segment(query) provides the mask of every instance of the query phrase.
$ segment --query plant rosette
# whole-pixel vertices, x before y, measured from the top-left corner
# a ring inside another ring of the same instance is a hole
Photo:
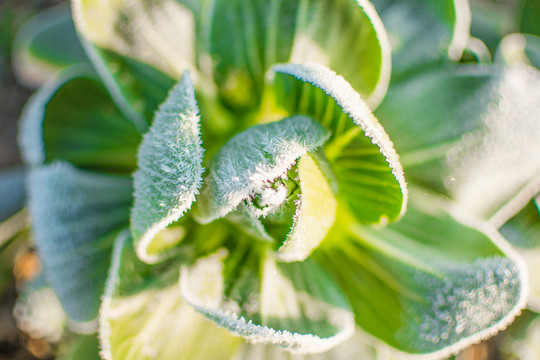
[[[528,277],[521,260],[491,226],[464,213],[442,195],[412,180],[407,191],[402,165],[388,135],[372,112],[385,97],[390,77],[390,49],[385,30],[372,4],[362,0],[318,1],[109,1],[76,0],[72,2],[75,23],[90,62],[66,68],[33,96],[22,115],[20,141],[28,172],[29,207],[36,245],[41,257],[46,278],[71,320],[92,331],[97,319],[103,359],[230,359],[277,358],[289,354],[294,358],[356,358],[368,343],[381,341],[402,352],[437,357],[446,356],[496,333],[510,322],[525,304]],[[460,27],[441,27],[443,35],[465,31]],[[457,44],[452,39],[447,45],[454,58]]]

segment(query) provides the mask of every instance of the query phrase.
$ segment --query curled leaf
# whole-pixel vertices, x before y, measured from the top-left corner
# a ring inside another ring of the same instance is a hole
[[[198,311],[232,333],[243,337],[250,342],[274,344],[294,352],[304,353],[319,352],[329,349],[350,337],[354,329],[353,318],[347,303],[335,285],[321,268],[311,261],[299,262],[280,265],[273,259],[239,244],[229,253],[223,249],[205,258],[201,259],[191,267],[185,267],[181,270],[180,287],[184,299]]]
[[[201,186],[203,169],[202,165],[203,149],[200,137],[198,109],[192,83],[188,73],[186,72],[161,106],[149,131],[144,137],[138,153],[138,169],[134,175],[134,204],[131,217],[131,230],[136,246],[137,253],[142,260],[149,263],[155,263],[167,257],[181,237],[177,236],[168,241],[163,231],[172,223],[180,219],[191,206]]]
[[[280,105],[289,113],[306,114],[319,122],[332,133],[324,149],[337,180],[338,192],[337,196],[347,202],[360,221],[367,223],[386,223],[400,217],[406,209],[407,189],[401,165],[397,154],[389,137],[362,99],[346,80],[329,69],[316,64],[303,65],[293,64],[281,64],[273,67],[274,75],[274,89]]]

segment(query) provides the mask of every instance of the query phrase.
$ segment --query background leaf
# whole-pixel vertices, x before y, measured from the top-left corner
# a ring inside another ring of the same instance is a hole
[[[398,78],[411,71],[420,70],[428,66],[450,59],[455,61],[459,60],[468,43],[471,20],[471,13],[468,1],[458,0],[447,0],[434,2],[402,0],[375,0],[374,4],[381,17],[388,32],[392,49],[392,78]]]
[[[54,76],[61,70],[69,66],[89,62],[77,36],[71,15],[70,6],[64,3],[39,13],[21,27],[13,44],[13,69],[18,81],[29,87],[37,87]]]
[[[292,1],[268,0],[256,2],[238,0],[228,1],[219,0],[212,3],[211,12],[212,17],[206,29],[203,23],[203,32],[208,32],[207,51],[212,60],[212,73],[219,90],[219,94],[225,103],[235,109],[249,109],[259,104],[263,91],[265,74],[272,64],[284,62],[304,63],[309,62],[316,62],[331,68],[348,79],[357,92],[363,95],[370,106],[376,107],[384,95],[390,77],[390,49],[384,28],[376,12],[368,1],[341,0],[337,1],[319,0],[298,0]],[[204,36],[199,40],[204,43]]]
[[[490,66],[481,68],[460,67],[456,70],[451,67],[447,70],[431,71],[392,85],[385,100],[376,113],[393,140],[400,155],[409,179],[419,183],[426,184],[438,191],[452,195],[454,199],[476,215],[488,219],[500,212],[498,224],[504,223],[505,213],[520,204],[513,205],[513,199],[525,200],[522,206],[539,191],[538,175],[540,171],[538,140],[540,127],[537,115],[540,73],[536,69],[525,67],[515,67],[503,68]]]
[[[25,181],[25,170],[21,167],[14,167],[16,168],[4,169],[0,172],[0,200],[0,223],[1,223],[8,218],[14,215],[24,207],[26,198]],[[1,234],[0,238],[4,238]]]
[[[72,67],[61,73],[58,77],[39,90],[31,99],[24,109],[19,138],[23,157],[26,163],[34,166],[60,159],[68,161],[82,168],[127,173],[135,168],[137,147],[140,141],[140,136],[132,122],[125,118],[117,109],[105,88],[87,67]]]
[[[92,61],[124,114],[133,119],[142,133],[146,130],[147,124],[151,123],[153,113],[166,96],[168,90],[186,69],[190,69],[194,75],[195,20],[192,13],[181,1],[163,0],[149,2],[128,0],[116,1],[112,3],[104,3],[94,0],[73,0],[74,19],[78,30],[83,36],[83,43]]]
[[[135,199],[131,217],[131,228],[139,257],[145,262],[154,263],[164,258],[172,246],[151,244],[165,241],[157,235],[170,224],[180,219],[191,206],[202,184],[202,174],[204,170],[202,166],[204,148],[201,143],[198,110],[192,83],[188,73],[186,72],[161,106],[149,131],[145,136],[139,149],[138,158],[138,170],[134,173]],[[152,246],[160,248],[156,253],[151,253],[148,248]]]
[[[540,281],[538,265],[538,259],[540,255],[540,217],[538,205],[540,200],[540,196],[537,195],[536,198],[531,201],[522,209],[505,223],[499,230],[502,235],[509,241],[523,258],[527,265],[529,272],[530,279],[529,292],[528,307],[538,312],[540,309]]]
[[[79,170],[67,162],[57,161],[42,167],[30,170],[28,182],[29,205],[35,242],[43,264],[45,277],[57,295],[66,313],[76,322],[87,322],[96,318],[98,309],[112,250],[112,242],[118,229],[127,225],[132,191],[131,178],[126,176],[115,176]]]

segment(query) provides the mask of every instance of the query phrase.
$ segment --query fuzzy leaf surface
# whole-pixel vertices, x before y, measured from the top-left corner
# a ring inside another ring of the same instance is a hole
[[[178,221],[191,206],[202,184],[202,174],[204,170],[202,164],[204,151],[201,143],[198,110],[193,87],[189,74],[186,72],[172,90],[156,114],[155,119],[149,131],[144,137],[138,153],[138,168],[134,175],[135,199],[131,219],[131,229],[137,252],[143,261],[153,263],[163,259],[174,244],[167,244],[165,238],[159,236],[160,232],[173,222]],[[150,246],[157,247],[157,251],[149,252]],[[161,245],[151,244],[154,242],[165,242]]]
[[[323,145],[329,136],[329,132],[314,120],[304,116],[294,116],[279,121],[252,127],[232,138],[219,152],[214,158],[210,167],[209,174],[205,181],[204,197],[199,207],[199,217],[206,222],[223,217],[233,210],[243,201],[259,192],[265,184],[286,174],[296,160],[307,153]]]
[[[76,322],[87,322],[96,318],[112,251],[112,245],[117,229],[127,226],[132,198],[132,185],[130,176],[116,176],[77,169],[71,164],[61,161],[55,162],[30,170],[28,182],[29,208],[33,223],[34,239],[42,261],[46,279],[54,290],[67,314]]]

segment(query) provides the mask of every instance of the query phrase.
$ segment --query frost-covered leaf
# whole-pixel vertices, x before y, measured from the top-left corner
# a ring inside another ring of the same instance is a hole
[[[368,1],[340,0],[301,0],[285,1],[279,0],[251,1],[237,0],[233,1],[217,0],[203,8],[203,15],[212,16],[207,25],[203,25],[204,32],[208,32],[208,44],[205,38],[199,39],[212,59],[212,72],[221,97],[230,106],[240,108],[249,108],[258,104],[261,98],[264,85],[264,75],[272,64],[284,62],[316,62],[331,68],[348,79],[354,88],[365,97],[370,105],[374,107],[380,102],[386,91],[390,75],[390,49],[384,28],[372,5]]]
[[[517,211],[539,191],[540,157],[540,122],[538,118],[540,111],[540,71],[527,67],[466,67],[430,71],[393,85],[376,113],[394,142],[410,180],[428,185],[440,191],[450,194],[470,211],[483,218],[498,217],[497,226],[501,225],[512,210]]]
[[[181,268],[180,287],[183,298],[199,312],[236,335],[242,336],[249,342],[274,344],[294,352],[309,353],[328,350],[351,336],[354,330],[354,320],[348,304],[341,292],[323,269],[311,260],[291,263],[277,263],[270,253],[256,247],[249,240],[236,243],[229,247],[229,251],[222,249],[207,257],[199,259],[193,266]]]
[[[305,65],[284,64],[274,66],[274,89],[280,105],[288,112],[292,114],[300,113],[310,116],[327,128],[332,134],[324,149],[331,164],[338,183],[338,197],[347,202],[360,221],[368,223],[383,223],[394,220],[404,212],[406,205],[407,191],[402,169],[398,157],[388,136],[383,128],[372,114],[359,95],[344,79],[328,69],[315,64]]]
[[[126,230],[118,236],[115,245],[112,264],[100,313],[100,327],[99,334],[103,358],[107,360],[128,360],[132,359],[149,360],[175,360],[180,357],[186,360],[216,360],[229,359],[240,339],[219,328],[199,314],[182,300],[177,284],[178,274],[178,264],[168,263],[151,266],[140,262],[135,253],[129,234]]]
[[[88,322],[96,317],[110,259],[112,244],[116,230],[127,225],[132,193],[131,177],[125,176],[115,176],[81,170],[66,162],[57,161],[29,171],[28,183],[29,209],[31,214],[34,239],[42,260],[45,277],[57,295],[66,313],[76,322]]]
[[[467,0],[424,1],[420,0],[374,0],[373,2],[385,25],[392,49],[392,76],[396,77],[402,75],[408,71],[419,69],[430,63],[438,62],[447,57],[455,61],[459,60],[468,43],[471,20],[471,11]]]
[[[135,199],[131,217],[131,228],[138,255],[145,262],[154,263],[164,258],[176,243],[168,241],[161,232],[170,224],[180,219],[191,206],[202,184],[202,172],[203,150],[200,135],[198,110],[192,82],[187,71],[171,91],[159,110],[149,131],[144,137],[138,153],[138,170],[134,173]]]
[[[168,90],[186,69],[194,70],[195,48],[194,32],[195,22],[194,16],[182,1],[168,0],[147,1],[131,0],[121,0],[110,2],[95,0],[72,0],[75,23],[83,38],[83,42],[90,57],[122,111],[135,121],[141,131],[145,130],[146,122],[150,123],[155,110],[165,97]]]
[[[525,305],[527,292],[527,277],[523,262],[493,228],[478,220],[474,220],[452,208],[441,199],[427,195],[425,191],[417,190],[411,192],[411,201],[406,214],[401,220],[382,229],[363,227],[350,222],[352,216],[344,212],[337,215],[343,226],[334,228],[336,232],[328,237],[339,241],[326,241],[314,255],[317,261],[330,271],[348,297],[354,310],[357,324],[369,333],[401,351],[421,354],[432,353],[434,357],[443,357],[490,336],[507,326]]]
[[[88,62],[84,51],[77,36],[68,3],[64,3],[39,13],[21,27],[13,43],[13,69],[17,77],[18,81],[30,87],[37,87],[54,76],[62,69],[70,65]]]
[[[25,171],[21,166],[8,169],[1,169],[0,174],[0,224],[5,220],[15,214],[22,209],[25,203],[26,196],[25,185]],[[0,238],[3,238],[2,234],[0,234]]]
[[[219,152],[212,161],[201,200],[198,209],[198,216],[202,222],[207,222],[223,217],[236,208],[241,202],[257,195],[261,196],[261,204],[267,204],[268,211],[282,204],[288,195],[288,190],[285,185],[276,189],[268,185],[276,179],[284,177],[297,160],[308,152],[320,148],[328,138],[329,132],[315,121],[305,116],[293,116],[277,122],[254,126],[232,138]],[[252,212],[255,217],[266,215],[265,209],[261,210],[261,214],[252,206]]]
[[[88,67],[76,66],[65,70],[55,79],[40,89],[30,100],[23,111],[19,140],[24,160],[28,165],[35,166],[50,162],[58,159],[68,161],[81,168],[121,172],[131,172],[135,168],[137,147],[140,141],[140,136],[132,122],[125,118],[117,109],[106,90]]]
[[[538,261],[540,257],[540,217],[538,205],[540,201],[540,196],[536,196],[536,200],[531,201],[500,228],[500,232],[515,248],[525,261],[529,270],[530,282],[530,290],[528,302],[528,307],[536,311],[540,311],[540,262]]]
[[[404,353],[396,351],[385,344],[372,338],[360,329],[356,328],[355,334],[350,338],[337,345],[329,350],[320,353],[306,354],[301,354],[291,353],[281,347],[265,344],[259,344],[245,343],[238,346],[233,358],[235,360],[322,360],[358,360],[359,358],[363,360],[396,360],[413,359],[414,357],[405,355]]]

